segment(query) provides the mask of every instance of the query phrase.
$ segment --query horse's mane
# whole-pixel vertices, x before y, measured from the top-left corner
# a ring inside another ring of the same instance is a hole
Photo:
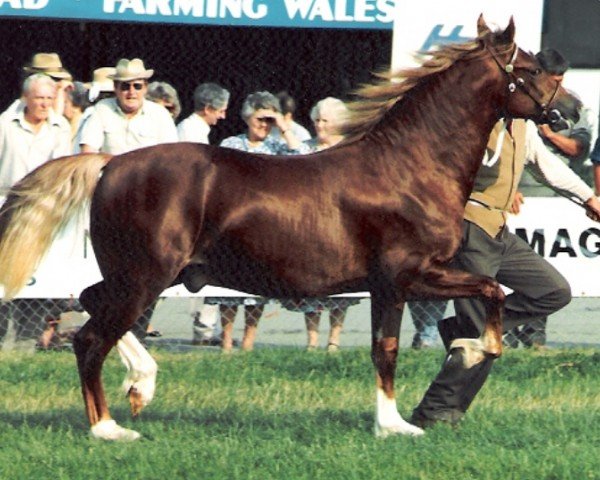
[[[471,41],[445,45],[434,51],[424,53],[425,56],[418,67],[401,69],[397,71],[386,71],[375,73],[376,80],[372,83],[364,85],[354,93],[359,99],[347,103],[348,112],[339,131],[347,138],[351,138],[363,135],[382,119],[385,114],[411,90],[429,76],[442,72],[450,68],[459,59],[473,59],[484,54],[484,46],[486,42],[494,43],[494,36],[500,33],[488,31]]]

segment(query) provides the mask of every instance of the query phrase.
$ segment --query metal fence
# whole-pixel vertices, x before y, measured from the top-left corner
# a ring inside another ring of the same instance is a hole
[[[57,300],[21,299],[3,305],[0,310],[0,347],[4,350],[30,350],[41,349],[45,340],[48,348],[69,348],[73,332],[87,320],[87,313],[78,310],[77,302],[66,299]],[[150,346],[179,351],[187,351],[200,348],[219,349],[218,342],[205,342],[203,338],[219,338],[221,317],[219,311],[214,329],[208,330],[202,325],[203,321],[211,323],[204,312],[206,308],[203,298],[168,297],[160,299],[150,319],[150,327],[159,333],[144,337],[144,342]],[[546,328],[547,338],[546,346],[550,348],[600,347],[600,298],[576,298],[566,307],[550,317]],[[258,323],[256,348],[281,346],[305,349],[308,344],[306,313],[285,303],[270,300],[262,309]],[[370,298],[361,298],[347,307],[339,343],[341,348],[361,347],[370,346]],[[318,304],[314,310],[320,313],[318,348],[323,349],[328,347],[331,311],[331,304]],[[401,348],[413,347],[416,331],[410,310],[406,308],[401,331]],[[238,347],[244,332],[245,310],[242,306],[237,308],[231,307],[235,318],[233,335]],[[451,301],[444,313],[446,317],[454,314]],[[436,339],[430,347],[441,348],[440,340]],[[521,341],[518,348],[524,348]]]

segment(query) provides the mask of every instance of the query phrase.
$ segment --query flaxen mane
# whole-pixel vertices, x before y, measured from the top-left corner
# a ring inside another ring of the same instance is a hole
[[[456,61],[463,59],[474,59],[484,54],[483,45],[493,33],[486,33],[470,42],[445,45],[434,51],[425,53],[426,57],[422,62],[420,66],[392,71],[379,72],[374,75],[378,79],[374,83],[365,85],[354,93],[359,99],[347,104],[349,112],[346,117],[344,123],[340,128],[340,133],[349,139],[362,136],[381,120],[384,115],[412,89],[422,82],[425,78],[444,71],[451,67]]]

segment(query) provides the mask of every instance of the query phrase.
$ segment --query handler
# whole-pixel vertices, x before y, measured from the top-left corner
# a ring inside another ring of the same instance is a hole
[[[554,313],[571,301],[571,291],[568,282],[557,270],[542,257],[535,253],[525,241],[508,231],[506,222],[509,211],[518,212],[523,197],[515,194],[525,165],[540,180],[562,195],[570,198],[583,206],[591,219],[600,221],[600,203],[591,189],[566,165],[545,147],[533,123],[520,120],[501,120],[494,126],[482,164],[476,178],[474,188],[465,210],[462,243],[453,261],[453,266],[469,272],[492,277],[513,291],[506,299],[504,307],[504,331]],[[458,423],[489,375],[494,358],[488,357],[469,368],[464,364],[468,353],[463,347],[451,348],[452,341],[458,338],[478,338],[483,333],[486,316],[482,299],[454,299],[456,316],[440,321],[437,327],[448,352],[440,372],[430,385],[419,405],[413,411],[411,423],[426,429],[437,422]]]

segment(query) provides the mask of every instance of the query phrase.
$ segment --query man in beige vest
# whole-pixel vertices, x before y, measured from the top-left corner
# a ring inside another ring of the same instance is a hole
[[[513,208],[517,187],[525,166],[538,178],[556,191],[581,203],[594,221],[600,219],[600,203],[591,189],[564,163],[545,148],[533,123],[520,120],[498,122],[492,132],[482,164],[475,181],[474,189],[466,206],[462,244],[454,259],[454,266],[459,269],[495,278],[514,292],[507,296],[504,308],[504,331],[509,330],[555,312],[570,302],[571,296],[569,284],[563,276],[542,257],[536,254],[524,240],[509,232],[506,226],[507,215]],[[449,351],[441,370],[428,389],[423,399],[413,412],[411,423],[424,428],[439,422],[456,423],[461,419],[485,381],[492,367],[493,358],[486,358],[469,368],[465,366],[466,351],[462,348],[449,348],[455,338],[478,338],[483,331],[486,317],[484,305],[480,299],[454,299],[456,316],[439,322],[438,328],[445,346]]]

